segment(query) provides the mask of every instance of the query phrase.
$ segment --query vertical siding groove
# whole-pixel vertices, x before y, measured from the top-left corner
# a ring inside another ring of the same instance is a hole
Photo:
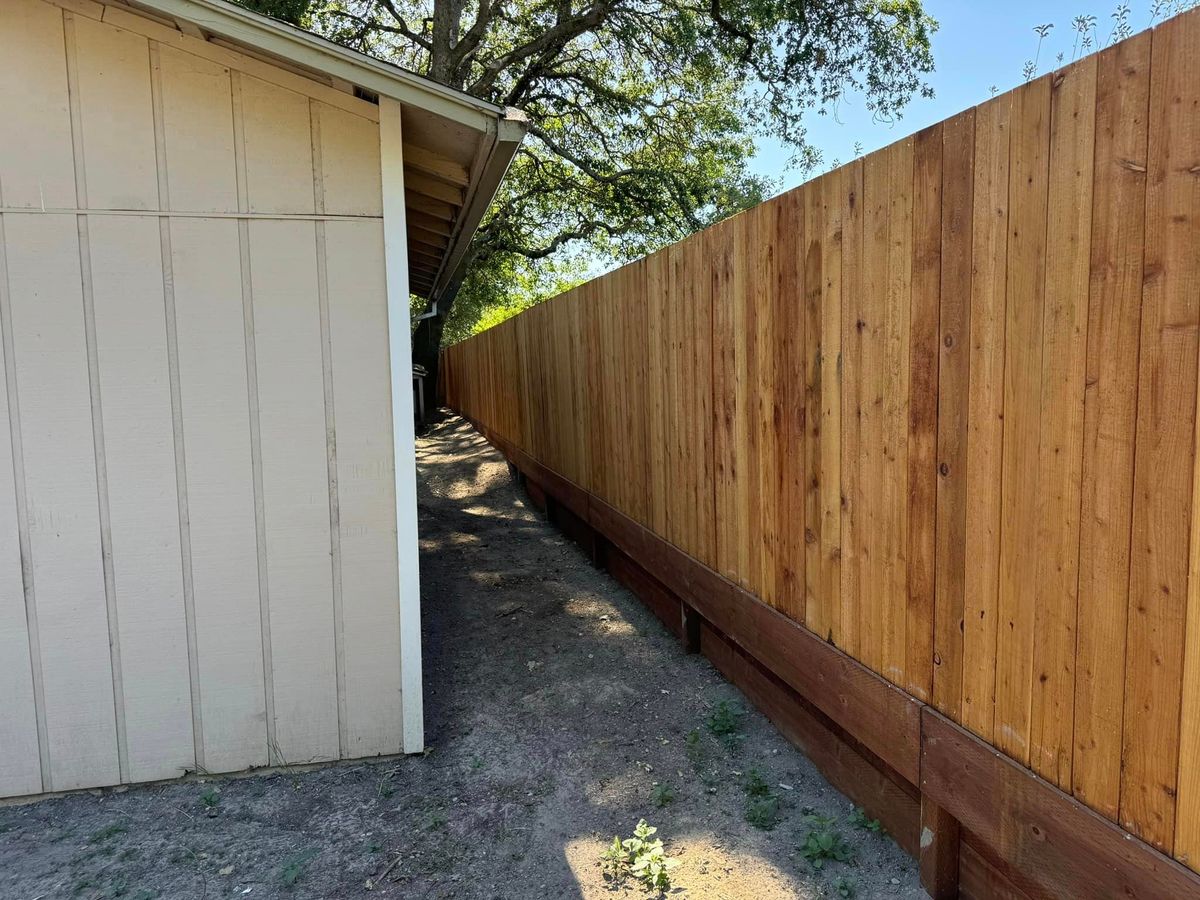
[[[173,250],[169,215],[160,215],[159,225],[167,351],[175,461],[176,490],[181,552],[183,597],[188,655],[189,684],[194,754],[197,771],[205,771],[203,713],[201,701],[192,553],[186,468],[186,452],[179,368],[179,352],[173,266]],[[171,208],[165,133],[162,74],[159,44],[152,39],[149,44],[159,200],[159,209],[165,211]]]
[[[53,791],[49,752],[44,683],[31,546],[20,413],[7,260],[5,228],[5,217],[0,214],[0,338],[3,342],[3,351],[13,465],[14,489],[17,511],[20,560],[35,709],[42,791]]]
[[[76,216],[90,400],[104,590],[106,601],[119,774],[122,782],[129,781],[128,747],[119,625],[113,560],[108,478],[106,462],[92,272],[84,141],[83,136],[77,50],[73,15],[64,10],[64,32],[68,91],[74,161],[76,176],[76,202],[80,212]]]
[[[242,287],[249,423],[255,516],[265,705],[265,730],[269,764],[283,764],[276,739],[276,731],[267,556],[267,536],[264,495],[257,368],[255,345],[249,226],[249,221],[242,217],[238,222],[240,268]],[[230,72],[238,203],[240,213],[248,211],[249,204],[246,173],[245,140],[240,73],[235,70]]]
[[[329,503],[330,543],[335,661],[339,746],[339,754],[344,758],[348,752],[345,640],[342,582],[342,555],[341,550],[336,437],[329,302],[329,288],[326,223],[319,219],[315,222],[318,301],[320,325]],[[314,203],[318,217],[326,213],[320,108],[317,101],[309,99]]]

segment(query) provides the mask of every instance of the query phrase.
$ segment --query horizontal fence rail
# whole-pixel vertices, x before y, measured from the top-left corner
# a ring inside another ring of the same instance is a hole
[[[1193,11],[1006,93],[524,313],[445,351],[444,386],[448,403],[544,467],[717,572],[1112,822],[1195,870],[1200,870],[1200,518],[1196,451],[1200,308],[1200,11]]]

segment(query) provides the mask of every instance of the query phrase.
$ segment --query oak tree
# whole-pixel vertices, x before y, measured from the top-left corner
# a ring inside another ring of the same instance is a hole
[[[414,358],[433,371],[449,313],[459,335],[492,305],[507,301],[505,272],[529,272],[531,260],[552,267],[582,249],[593,259],[620,261],[653,250],[763,199],[774,185],[749,171],[756,135],[771,134],[790,147],[799,166],[815,164],[820,153],[806,142],[806,116],[829,110],[851,91],[860,95],[879,118],[895,117],[915,94],[929,94],[924,78],[933,68],[929,37],[935,26],[918,0],[245,0],[261,11],[305,25],[343,44],[383,58],[494,103],[523,109],[532,126],[496,201],[472,242],[470,274],[453,306],[443,302],[436,317],[423,320],[414,336]]]

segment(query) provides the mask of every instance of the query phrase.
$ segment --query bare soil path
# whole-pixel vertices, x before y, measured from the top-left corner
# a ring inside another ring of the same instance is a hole
[[[0,899],[46,898],[461,898],[465,900],[535,900],[650,896],[630,883],[616,888],[604,879],[598,856],[616,833],[627,836],[641,817],[655,825],[677,867],[670,895],[705,900],[776,900],[817,897],[921,897],[912,859],[853,815],[853,807],[701,658],[688,656],[640,603],[589,563],[525,503],[500,457],[465,423],[453,417],[433,428],[418,444],[428,751],[427,755],[280,773],[80,794],[0,809]],[[800,852],[810,835],[838,834],[841,857],[816,867]]]

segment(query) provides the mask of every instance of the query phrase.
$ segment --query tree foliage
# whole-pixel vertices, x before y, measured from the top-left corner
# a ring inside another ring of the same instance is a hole
[[[306,25],[336,41],[383,58],[494,103],[520,108],[530,117],[531,131],[472,247],[472,273],[461,292],[452,332],[457,336],[514,291],[506,279],[522,273],[515,290],[523,303],[556,286],[560,268],[603,260],[618,262],[653,250],[763,199],[777,184],[749,171],[756,135],[770,134],[786,142],[800,167],[816,164],[820,153],[806,142],[805,117],[830,109],[849,92],[859,93],[879,118],[895,118],[913,95],[930,93],[923,78],[933,67],[929,36],[936,26],[915,0],[245,0],[260,11]],[[428,365],[441,336],[441,318],[421,323],[431,333],[414,341],[414,352]],[[550,265],[550,277],[534,275],[529,264]]]

